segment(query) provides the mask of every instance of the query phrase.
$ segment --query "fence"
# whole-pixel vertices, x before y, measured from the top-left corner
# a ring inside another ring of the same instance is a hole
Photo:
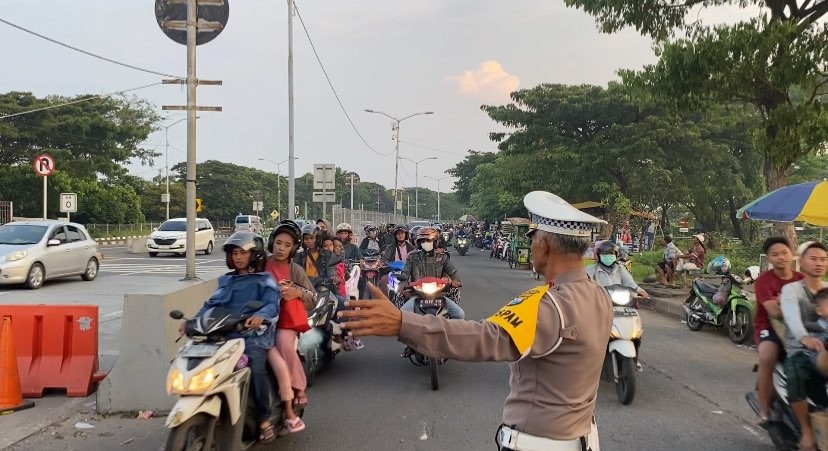
[[[346,209],[334,204],[332,211],[332,218],[331,223],[334,228],[337,224],[345,222],[350,223],[355,230],[361,230],[368,223],[377,225],[382,223],[387,224],[391,223],[396,224],[405,224],[414,221],[427,221],[427,219],[418,218],[404,215],[371,211]]]
[[[151,233],[163,223],[163,222],[154,222],[130,224],[85,224],[85,226],[92,236],[96,238],[127,236],[143,236]],[[213,227],[216,231],[232,229],[234,225],[233,221],[211,221]]]
[[[7,223],[12,221],[13,215],[13,201],[0,201],[0,225]]]

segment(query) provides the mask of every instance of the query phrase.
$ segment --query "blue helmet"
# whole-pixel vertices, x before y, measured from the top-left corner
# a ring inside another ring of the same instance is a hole
[[[732,267],[730,260],[726,257],[722,255],[715,258],[710,262],[707,268],[707,272],[711,274],[722,275],[729,273]]]

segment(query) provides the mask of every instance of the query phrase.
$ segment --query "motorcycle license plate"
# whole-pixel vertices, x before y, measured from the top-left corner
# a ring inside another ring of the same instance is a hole
[[[422,299],[419,304],[423,307],[429,307],[438,306],[442,305],[442,301],[438,299]]]
[[[638,316],[638,313],[636,309],[629,307],[616,307],[614,310],[614,317],[629,317]]]
[[[204,344],[195,344],[187,347],[181,351],[181,357],[209,357],[215,354],[219,346]]]

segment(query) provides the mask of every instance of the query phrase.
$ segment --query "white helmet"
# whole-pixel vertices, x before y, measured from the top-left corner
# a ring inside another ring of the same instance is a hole
[[[348,223],[342,223],[337,226],[336,231],[338,233],[342,231],[345,231],[352,232],[352,226]]]

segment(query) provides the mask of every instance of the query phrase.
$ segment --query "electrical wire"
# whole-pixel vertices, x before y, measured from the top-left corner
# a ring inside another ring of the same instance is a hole
[[[107,62],[129,68],[135,70],[156,75],[182,80],[186,80],[186,77],[177,76],[132,65],[108,58],[70,45],[28,29],[4,19],[0,17],[0,22],[17,29],[35,36],[53,43],[75,51]]]
[[[316,59],[341,109],[354,131],[369,150],[380,156],[389,156],[395,152],[393,150],[387,153],[382,153],[374,149],[363,136],[356,126],[343,104],[334,86],[328,73],[323,64],[312,39],[295,2],[294,1],[293,5],[302,27],[307,37]]]
[[[439,152],[454,155],[461,156],[465,157],[466,155],[454,152],[444,150],[412,143],[404,141],[400,141],[401,144],[405,144],[411,146]]]
[[[159,82],[154,83],[137,87],[106,94],[96,95],[59,104],[24,111],[1,116],[0,115],[0,120],[24,115],[47,110],[84,102],[100,98],[123,94],[129,92],[147,88],[163,84]]]

